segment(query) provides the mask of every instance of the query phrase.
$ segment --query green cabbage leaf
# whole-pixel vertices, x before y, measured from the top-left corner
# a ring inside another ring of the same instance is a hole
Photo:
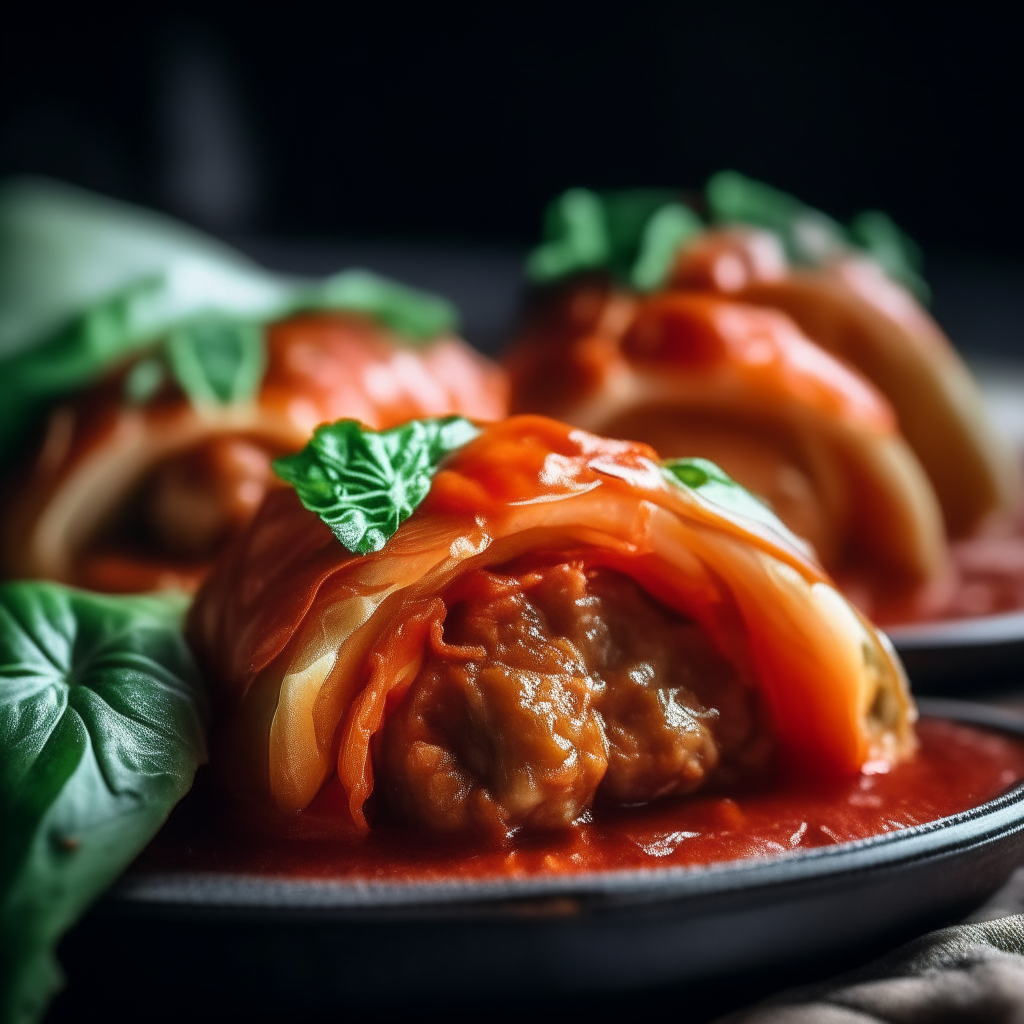
[[[152,597],[97,595],[44,582],[17,582],[0,586],[0,866],[0,1021],[23,1024],[37,1021],[63,980],[53,952],[62,934],[123,871],[159,829],[172,808],[190,788],[198,765],[206,759],[205,731],[206,707],[194,664],[179,628],[187,600],[180,595]]]

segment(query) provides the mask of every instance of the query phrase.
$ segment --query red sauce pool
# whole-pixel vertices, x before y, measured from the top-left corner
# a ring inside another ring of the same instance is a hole
[[[949,570],[944,578],[919,593],[889,605],[872,598],[871,587],[854,579],[843,581],[847,595],[874,621],[885,626],[902,625],[920,622],[960,620],[1024,609],[1024,508],[1020,508],[1011,522],[1001,524],[1000,531],[951,542]]]
[[[564,832],[518,838],[507,847],[495,849],[440,842],[419,833],[384,828],[361,840],[337,833],[328,805],[335,796],[327,790],[301,818],[307,838],[272,838],[225,823],[223,814],[212,814],[201,793],[185,801],[136,866],[152,871],[215,871],[309,879],[402,881],[523,876],[689,865],[763,857],[869,837],[917,825],[979,805],[1024,778],[1024,740],[935,718],[919,722],[920,750],[916,758],[887,774],[865,775],[841,785],[820,786],[808,781],[780,782],[761,792],[664,801],[647,807],[621,809]]]

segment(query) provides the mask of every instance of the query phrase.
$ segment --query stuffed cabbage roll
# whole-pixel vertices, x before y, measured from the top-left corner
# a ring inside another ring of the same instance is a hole
[[[551,282],[576,272],[603,268],[632,290],[708,290],[787,313],[812,340],[866,376],[892,403],[901,431],[922,464],[937,495],[950,537],[966,536],[994,517],[1006,516],[1020,497],[1019,471],[987,421],[976,385],[946,337],[918,300],[928,296],[916,247],[883,213],[860,213],[848,228],[791,197],[730,171],[712,177],[703,196],[685,204],[677,193],[614,193],[603,197],[577,190],[560,198],[549,213],[548,242],[535,253],[530,266],[537,281]],[[711,225],[707,228],[693,207],[705,212]]]
[[[418,421],[379,433],[348,420],[319,427],[304,451],[274,464],[293,487],[275,489],[195,597],[187,632],[220,704],[219,772],[236,800],[293,822],[326,785],[341,789],[337,810],[357,832],[396,818],[432,832],[502,841],[519,828],[564,829],[604,807],[639,803],[767,778],[772,770],[794,770],[829,779],[885,769],[914,751],[914,710],[901,668],[886,639],[846,602],[805,548],[768,510],[709,461],[660,459],[648,445],[612,440],[542,417],[520,416],[483,428],[460,418]]]
[[[647,297],[624,293],[595,278],[542,299],[509,359],[516,411],[547,413],[594,432],[643,440],[666,456],[702,455],[719,464],[727,473],[763,498],[794,532],[810,541],[827,569],[862,595],[864,605],[877,607],[880,597],[905,601],[942,576],[945,568],[945,543],[941,511],[921,466],[898,432],[891,405],[866,380],[811,342],[787,316],[776,311],[700,293],[666,292]]]
[[[167,587],[194,589],[213,557],[252,514],[273,482],[272,458],[301,448],[317,424],[347,415],[380,429],[414,417],[459,413],[485,420],[503,416],[507,399],[503,373],[454,335],[455,313],[445,301],[357,270],[316,282],[276,276],[154,217],[39,185],[0,193],[0,293],[11,292],[0,327],[13,352],[0,362],[0,462],[6,469],[1,533],[3,569],[9,576],[46,577],[103,591],[135,591]],[[51,298],[58,325],[43,316],[44,298]]]

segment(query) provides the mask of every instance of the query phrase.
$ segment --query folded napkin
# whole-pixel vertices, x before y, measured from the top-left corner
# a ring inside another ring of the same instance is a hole
[[[822,983],[784,992],[751,1008],[722,1017],[718,1024],[923,1024],[1024,1024],[1024,871],[1022,867],[992,899],[962,924],[932,932],[857,970]]]

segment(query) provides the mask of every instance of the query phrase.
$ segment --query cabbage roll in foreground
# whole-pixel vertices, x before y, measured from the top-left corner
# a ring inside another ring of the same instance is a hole
[[[300,280],[269,273],[216,242],[148,213],[46,183],[28,182],[0,187],[0,344],[0,469],[4,473],[0,517],[0,562],[6,575],[50,578],[98,590],[135,591],[169,587],[193,589],[230,536],[247,521],[273,482],[271,458],[303,447],[316,424],[345,416],[382,428],[416,417],[458,413],[487,420],[506,413],[506,386],[503,373],[454,335],[456,314],[448,302],[357,270],[320,280]]]
[[[231,793],[252,806],[292,814],[307,807],[332,777],[344,791],[344,814],[361,831],[382,814],[438,832],[504,837],[517,828],[566,828],[601,806],[639,803],[758,778],[779,765],[827,779],[883,770],[913,752],[915,714],[901,667],[886,640],[840,595],[803,545],[758,501],[704,459],[665,461],[644,444],[611,440],[542,417],[520,416],[483,428],[460,418],[418,421],[378,434],[348,420],[319,427],[304,452],[277,461],[276,470],[294,486],[274,490],[198,592],[187,632],[221,706],[220,770]]]
[[[920,464],[899,434],[891,406],[867,381],[811,342],[789,318],[776,311],[698,293],[664,293],[645,298],[618,291],[593,278],[570,291],[558,291],[540,303],[508,361],[516,411],[547,413],[594,432],[643,440],[667,456],[704,455],[768,502],[790,529],[811,542],[825,567],[844,584],[865,592],[863,604],[877,608],[880,598],[907,600],[941,576],[946,566],[942,514]]]

